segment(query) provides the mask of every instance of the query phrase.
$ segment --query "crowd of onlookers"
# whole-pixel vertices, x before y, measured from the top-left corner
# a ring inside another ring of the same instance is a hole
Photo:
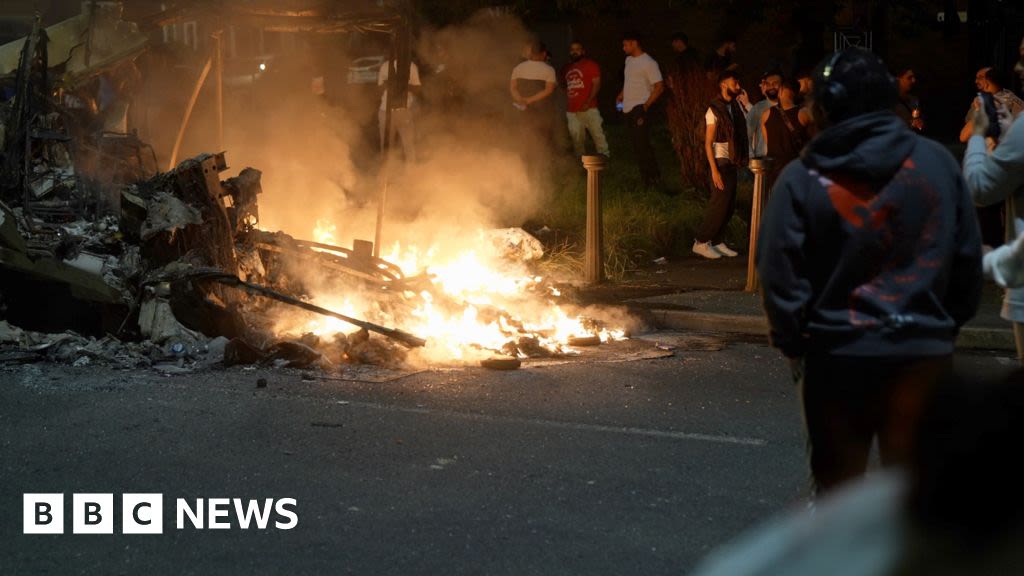
[[[735,56],[737,45],[734,38],[726,37],[702,60],[690,46],[686,33],[673,34],[671,44],[673,55],[667,75],[646,50],[640,34],[624,34],[621,45],[625,56],[622,85],[617,94],[617,108],[625,120],[626,131],[643,187],[662,189],[661,174],[650,137],[651,109],[669,89],[672,93],[669,105],[678,107],[703,95],[689,93],[694,84],[716,84],[715,96],[699,103],[707,109],[701,115],[703,147],[706,155],[710,198],[706,216],[695,237],[693,252],[706,258],[734,257],[739,254],[724,243],[723,233],[734,212],[738,173],[750,157],[772,156],[775,160],[769,178],[774,179],[788,161],[795,158],[810,136],[810,116],[800,105],[809,88],[809,74],[801,78],[784,78],[780,70],[772,70],[761,76],[761,100],[753,105],[739,81]],[[585,45],[576,40],[569,45],[570,62],[557,71],[548,63],[551,55],[544,44],[536,41],[524,47],[523,60],[511,73],[509,90],[515,107],[522,112],[522,126],[537,139],[551,141],[551,130],[566,125],[575,155],[585,154],[587,135],[593,140],[595,152],[606,156],[611,154],[603,128],[603,119],[596,103],[602,86],[602,70],[595,60],[588,58]],[[566,121],[563,125],[555,115],[555,99],[565,98]]]
[[[651,142],[649,111],[668,92],[669,108],[695,104],[703,106],[701,138],[705,155],[709,200],[704,220],[694,236],[693,253],[710,260],[738,255],[724,243],[723,232],[735,209],[737,175],[751,158],[768,158],[766,180],[769,190],[787,164],[798,157],[817,129],[810,104],[813,82],[811,71],[788,75],[776,67],[761,74],[756,101],[740,86],[735,38],[724,36],[703,59],[690,46],[687,35],[679,32],[671,37],[672,57],[664,70],[645,50],[639,34],[625,34],[622,45],[624,53],[623,82],[617,98],[642,184],[647,187],[661,188],[661,174]],[[545,45],[533,42],[522,51],[524,60],[511,73],[510,91],[515,107],[523,112],[522,125],[545,138],[567,126],[575,155],[584,155],[588,134],[598,154],[611,155],[597,102],[602,85],[602,68],[588,56],[583,43],[575,41],[569,46],[570,62],[557,72],[549,63],[551,55]],[[1024,46],[1022,42],[1021,61],[1005,72],[992,67],[983,67],[976,75],[980,106],[993,117],[984,139],[990,152],[1024,108],[1024,102],[1010,88],[1010,73],[1024,80]],[[919,134],[925,130],[926,120],[914,88],[918,78],[913,68],[892,69],[899,95],[891,110]],[[1002,244],[1005,211],[1000,206],[978,208],[986,245]],[[696,89],[694,79],[716,83],[711,99]],[[558,97],[564,99],[566,122],[560,122],[554,114]],[[971,122],[966,118],[959,139],[966,144],[971,134]]]

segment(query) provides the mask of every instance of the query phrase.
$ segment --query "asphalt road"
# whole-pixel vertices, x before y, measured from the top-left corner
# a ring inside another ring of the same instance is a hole
[[[768,516],[805,503],[805,468],[798,402],[776,353],[757,343],[733,343],[721,352],[681,351],[673,358],[617,363],[581,363],[498,372],[473,369],[425,372],[383,384],[302,380],[298,372],[228,370],[170,377],[147,372],[37,365],[0,367],[0,574],[565,574],[682,574],[711,549]],[[250,499],[295,498],[298,523],[292,530],[268,529],[241,529],[231,513],[231,530],[175,528],[175,500],[218,497]],[[114,493],[114,535],[70,535],[72,493]],[[22,493],[64,493],[65,535],[22,535]],[[121,535],[121,493],[163,493],[164,517],[162,535]],[[971,355],[957,361],[975,372],[1007,370],[1007,358]]]

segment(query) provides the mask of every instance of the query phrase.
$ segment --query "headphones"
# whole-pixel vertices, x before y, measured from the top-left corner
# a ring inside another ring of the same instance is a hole
[[[838,81],[832,78],[834,72],[845,51],[836,51],[823,68],[822,75],[823,84],[820,91],[819,96],[823,109],[831,116],[837,117],[842,115],[839,113],[845,106],[848,95],[848,91],[844,85]]]

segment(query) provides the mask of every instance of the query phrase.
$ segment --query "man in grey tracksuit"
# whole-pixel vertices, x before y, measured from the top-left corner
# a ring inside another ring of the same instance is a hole
[[[1001,317],[1012,322],[1016,345],[1018,360],[1024,364],[1024,286],[1024,281],[1016,279],[1023,264],[1020,257],[1014,258],[1012,252],[1024,231],[1024,126],[1023,115],[1014,121],[990,155],[987,151],[985,136],[989,124],[988,117],[977,104],[972,110],[972,134],[968,141],[963,164],[964,177],[975,202],[983,207],[1006,201],[1005,245],[986,256],[986,271],[1006,289]],[[1018,246],[1017,253],[1024,255],[1023,247]]]

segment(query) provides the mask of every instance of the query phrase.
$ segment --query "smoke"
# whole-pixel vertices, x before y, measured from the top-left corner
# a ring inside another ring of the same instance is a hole
[[[343,227],[344,217],[360,210],[354,192],[373,180],[364,177],[352,159],[354,143],[349,138],[358,126],[353,119],[311,94],[286,96],[262,118],[233,127],[228,133],[227,158],[232,167],[254,166],[263,172],[262,186],[264,191],[260,199],[261,228],[272,230],[282,230],[300,238],[309,239],[318,219],[329,219],[339,228]]]
[[[529,36],[519,21],[509,16],[480,15],[456,27],[419,31],[414,57],[423,80],[414,113],[417,161],[409,164],[402,159],[402,144],[395,142],[392,169],[386,172],[387,196],[383,243],[430,244],[468,235],[478,228],[518,226],[535,211],[545,196],[545,160],[551,156],[549,145],[524,132],[508,91],[510,74]],[[375,84],[346,84],[345,69],[355,57],[388,52],[384,37],[369,38],[372,47],[346,47],[342,35],[320,39],[300,38],[299,65],[273,62],[277,75],[255,87],[259,98],[228,100],[225,127],[227,158],[233,168],[252,166],[263,171],[263,194],[260,200],[261,228],[282,230],[299,238],[310,238],[318,223],[331,222],[337,228],[333,240],[348,246],[354,238],[373,240],[378,200],[385,182],[379,150],[377,112],[380,94]],[[327,97],[315,96],[309,88],[313,77],[333,74]]]

